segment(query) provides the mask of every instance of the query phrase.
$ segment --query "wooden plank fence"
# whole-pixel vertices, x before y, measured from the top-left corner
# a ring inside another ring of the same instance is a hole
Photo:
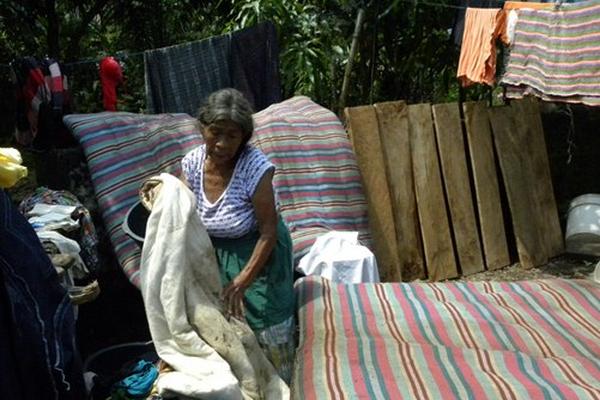
[[[375,253],[383,280],[391,281],[420,279],[441,280],[503,267],[511,263],[508,246],[516,247],[521,265],[528,267],[540,265],[562,252],[564,247],[550,176],[547,152],[537,102],[530,100],[514,101],[510,106],[488,108],[482,103],[471,102],[463,104],[462,111],[456,103],[433,105],[425,104],[407,105],[403,100],[345,109],[346,121],[361,173],[368,204]],[[505,192],[508,203],[504,208],[510,215],[511,230],[506,228],[500,192]]]
[[[431,108],[429,104],[408,105],[409,125],[414,182],[423,243],[428,275],[432,280],[439,280],[458,276],[444,195],[442,178],[441,177],[432,121]]]
[[[466,275],[483,271],[484,265],[476,222],[466,158],[465,148],[459,108],[457,103],[447,103],[433,106],[437,142],[443,173],[445,186],[451,217],[457,254],[462,273]]]
[[[350,137],[360,167],[362,182],[368,206],[367,210],[373,243],[373,248],[378,264],[381,279],[385,281],[400,281],[402,277],[401,272],[398,245],[389,188],[387,182],[377,119],[374,108],[370,106],[345,108]]]
[[[426,276],[418,218],[412,171],[412,161],[408,125],[408,112],[406,103],[401,101],[375,104],[378,125],[390,194],[398,244],[400,268],[404,280],[422,279]]]
[[[480,232],[486,268],[492,270],[507,266],[510,262],[500,198],[499,186],[494,158],[492,135],[486,107],[484,103],[472,103],[463,104],[465,126],[468,142],[470,166],[473,173],[474,187],[476,198],[476,207],[478,211]]]

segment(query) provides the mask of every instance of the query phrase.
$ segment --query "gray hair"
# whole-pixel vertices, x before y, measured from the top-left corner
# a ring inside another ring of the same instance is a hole
[[[208,126],[218,121],[230,120],[239,125],[242,131],[246,143],[250,138],[254,129],[253,119],[252,116],[253,112],[251,104],[240,91],[232,88],[225,88],[212,93],[200,108],[198,114],[198,120],[202,126]]]

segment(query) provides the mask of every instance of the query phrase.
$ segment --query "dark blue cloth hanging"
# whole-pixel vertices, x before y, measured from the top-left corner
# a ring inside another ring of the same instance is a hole
[[[278,65],[278,56],[279,50],[275,28],[271,22],[264,22],[253,27],[231,33],[179,45],[146,51],[144,56],[147,109],[149,113],[186,113],[195,117],[199,107],[210,93],[220,89],[232,87],[241,91],[253,105],[254,111],[259,111],[274,103],[281,102],[281,92]]]

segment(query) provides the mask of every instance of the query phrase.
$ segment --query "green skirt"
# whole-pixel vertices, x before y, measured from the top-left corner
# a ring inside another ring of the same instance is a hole
[[[266,264],[250,286],[245,290],[245,316],[250,327],[255,331],[259,331],[280,323],[291,317],[294,312],[293,269],[292,246],[291,238],[283,220],[279,217],[277,229],[277,242]],[[240,238],[229,239],[210,237],[215,250],[220,269],[222,284],[225,286],[235,278],[245,266],[252,254],[260,235],[258,231],[254,231]]]

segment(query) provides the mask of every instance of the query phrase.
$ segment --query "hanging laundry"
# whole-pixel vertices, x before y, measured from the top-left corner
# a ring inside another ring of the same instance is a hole
[[[123,72],[120,64],[113,56],[107,56],[100,61],[99,68],[100,79],[102,87],[103,103],[104,110],[109,111],[117,111],[117,86],[123,82]]]
[[[458,8],[457,9],[452,30],[452,37],[456,46],[461,46],[464,32],[466,10],[468,7],[477,8],[501,8],[502,6],[503,0],[458,0],[457,3]]]
[[[29,146],[37,135],[38,127],[38,117],[40,104],[45,101],[49,101],[49,91],[45,81],[43,73],[36,59],[32,57],[25,57],[12,63],[14,73],[13,77],[16,88],[17,112],[17,124],[16,139],[19,144]]]
[[[550,3],[554,6],[555,5],[560,5],[568,3],[576,3],[584,1],[588,1],[586,0],[537,0],[537,2],[546,3]]]
[[[600,22],[600,0],[589,0],[584,2],[565,4],[558,10],[520,10],[515,32],[515,38],[506,70],[501,82],[506,88],[506,98],[521,98],[526,95],[533,95],[548,101],[579,103],[594,106],[600,106]]]
[[[202,101],[212,92],[219,89],[231,86],[229,58],[231,41],[229,36],[225,35],[189,43],[152,50],[144,52],[145,78],[147,109],[150,114],[179,112],[195,116]]]
[[[256,26],[232,33],[232,65],[231,69],[232,77],[232,87],[240,90],[251,103],[255,111],[263,110],[272,104],[280,102],[282,98],[279,76],[279,50],[275,27],[272,23],[268,22]]]
[[[554,7],[554,2],[550,3],[535,2],[531,1],[532,2],[524,1],[505,1],[503,8],[505,10],[511,10],[528,9],[549,10]]]
[[[42,151],[54,147],[65,147],[75,144],[74,140],[64,126],[62,122],[62,116],[70,112],[70,98],[68,94],[67,77],[62,73],[58,61],[49,58],[39,61],[32,57],[23,57],[12,62],[13,72],[13,81],[15,85],[17,106],[17,122],[16,139],[18,143],[24,146],[31,146]]]
[[[483,83],[491,86],[495,83],[496,61],[496,47],[495,43],[498,38],[505,42],[507,41],[506,34],[506,15],[504,11],[500,9],[468,8],[466,12],[465,27],[457,74],[459,81],[463,87],[469,86],[474,83]]]
[[[42,65],[45,67],[46,71],[44,71],[46,81],[51,93],[50,103],[54,112],[62,112],[65,101],[64,90],[65,92],[65,86],[59,64],[55,60],[49,59],[45,59]]]
[[[266,22],[245,30],[184,44],[146,51],[144,56],[147,108],[149,113],[185,113],[195,116],[200,105],[211,92],[227,87],[233,87],[241,91],[252,103],[256,112],[274,103],[281,101],[278,67],[278,45],[273,25]]]
[[[544,9],[548,10],[553,8],[555,4],[551,3],[528,2],[522,1],[507,1],[503,8],[507,14],[506,30],[507,44],[512,44],[514,41],[514,35],[516,24],[518,20],[518,11],[522,9]]]

